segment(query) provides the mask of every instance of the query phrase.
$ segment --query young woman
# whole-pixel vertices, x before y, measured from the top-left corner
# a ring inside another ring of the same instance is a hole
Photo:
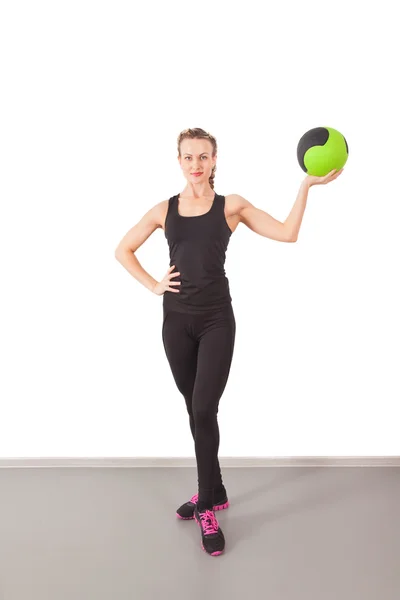
[[[235,342],[235,320],[228,282],[224,268],[226,252],[231,235],[241,222],[259,235],[283,242],[296,242],[306,205],[309,187],[316,184],[325,184],[337,178],[342,171],[333,171],[324,177],[307,177],[303,180],[295,203],[287,219],[282,223],[237,194],[224,196],[213,192],[217,155],[216,139],[202,129],[187,129],[178,136],[178,158],[186,183],[183,192],[155,205],[142,218],[122,239],[116,251],[116,257],[132,276],[154,293],[163,296],[163,315],[162,338],[167,358],[178,389],[184,397],[195,447],[199,492],[177,510],[178,518],[195,519],[201,530],[202,548],[213,557],[223,553],[225,543],[224,536],[213,511],[229,507],[226,490],[223,484],[218,458],[219,440],[219,429],[217,420],[218,406],[228,379]],[[158,282],[145,271],[136,258],[135,252],[157,228],[163,228],[169,246],[170,267],[162,280]]]

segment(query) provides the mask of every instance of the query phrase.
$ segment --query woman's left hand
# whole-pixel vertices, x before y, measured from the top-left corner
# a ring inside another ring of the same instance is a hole
[[[343,171],[343,167],[342,169],[338,171],[335,169],[333,170],[325,176],[321,177],[308,175],[305,179],[304,182],[310,187],[314,185],[324,184],[331,183],[329,182],[336,180]]]

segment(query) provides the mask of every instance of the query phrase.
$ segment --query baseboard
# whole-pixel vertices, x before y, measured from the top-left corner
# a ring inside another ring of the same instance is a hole
[[[134,457],[88,458],[82,457],[42,458],[0,458],[0,468],[89,468],[116,468],[187,467],[196,468],[196,462],[194,457]],[[222,468],[287,467],[400,467],[400,456],[374,456],[326,457],[317,456],[313,457],[218,457]]]

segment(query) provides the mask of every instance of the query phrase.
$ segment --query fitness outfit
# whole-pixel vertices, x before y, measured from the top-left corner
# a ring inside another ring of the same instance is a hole
[[[181,274],[170,281],[181,281],[181,286],[173,286],[179,293],[165,291],[163,298],[163,313],[162,338],[167,358],[176,384],[185,399],[192,434],[195,444],[199,493],[191,507],[190,515],[183,518],[196,517],[195,510],[213,509],[214,498],[224,508],[228,505],[218,460],[219,438],[219,429],[217,420],[218,406],[228,379],[234,349],[236,326],[228,282],[224,267],[227,247],[232,233],[226,221],[224,211],[225,197],[216,193],[211,209],[207,213],[197,216],[181,216],[178,211],[179,194],[170,198],[165,225],[165,236],[168,242],[170,255],[170,266],[175,265],[174,271]],[[212,528],[209,513],[207,518],[209,536]],[[202,523],[205,517],[200,513],[197,523]]]

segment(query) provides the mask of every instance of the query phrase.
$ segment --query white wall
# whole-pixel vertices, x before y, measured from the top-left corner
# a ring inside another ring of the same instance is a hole
[[[297,163],[296,148],[302,133],[313,127],[327,125],[339,129],[347,138],[351,154],[342,177],[329,185],[312,188],[297,244],[284,244],[260,237],[241,224],[231,239],[226,264],[237,324],[237,338],[230,378],[220,404],[220,456],[399,455],[398,417],[399,389],[399,101],[396,59],[400,48],[393,3],[343,3],[301,2],[297,7],[283,3],[185,2],[171,1],[159,4],[123,2],[22,2],[2,4],[1,15],[1,242],[1,342],[2,352],[0,450],[1,457],[191,456],[195,455],[183,398],[176,389],[161,340],[162,300],[137,283],[113,256],[119,240],[151,206],[183,190],[185,182],[176,159],[176,139],[182,128],[202,127],[217,137],[219,152],[215,188],[219,194],[238,193],[282,221],[289,213],[304,175]],[[168,245],[160,229],[137,252],[146,270],[159,280],[169,267]]]

